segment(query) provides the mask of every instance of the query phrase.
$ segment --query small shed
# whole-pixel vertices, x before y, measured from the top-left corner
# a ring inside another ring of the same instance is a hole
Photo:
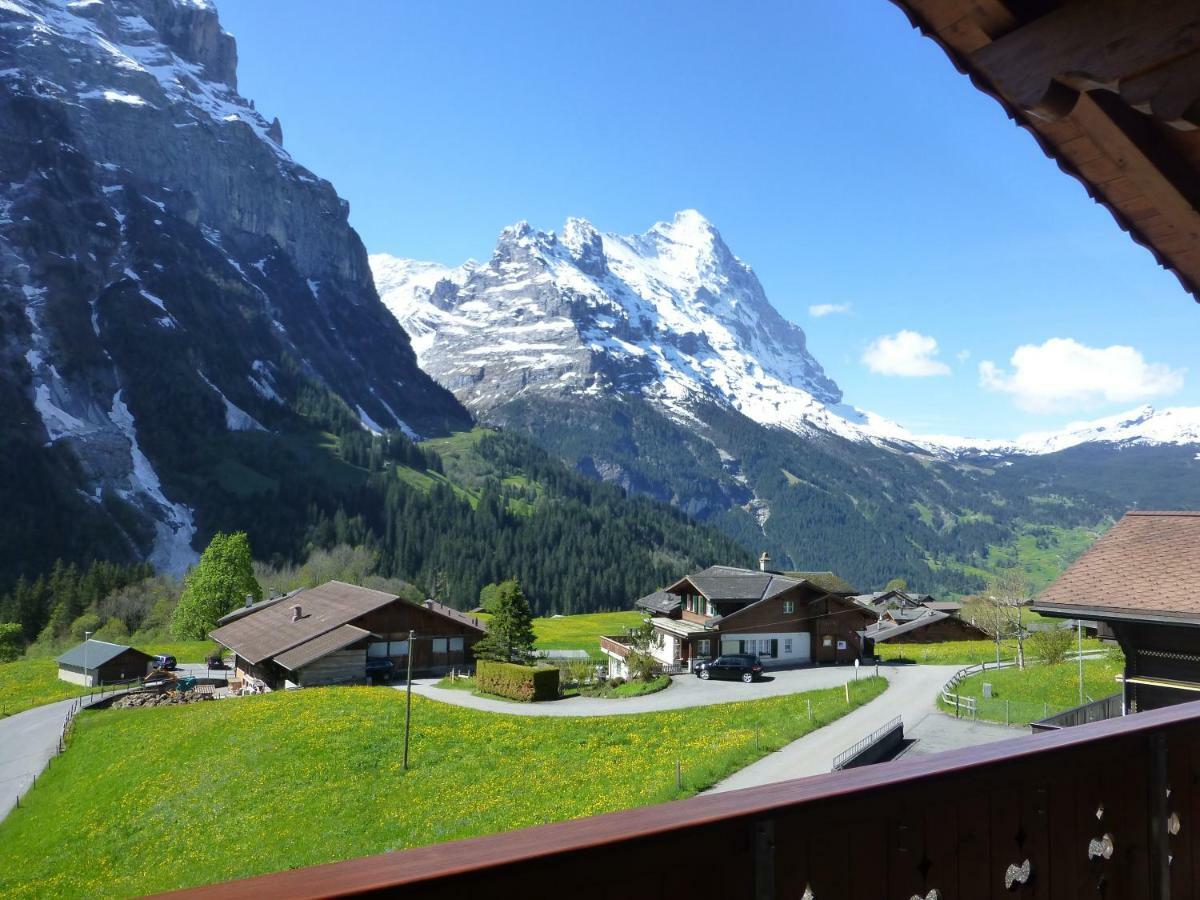
[[[95,686],[142,678],[149,672],[153,659],[150,655],[132,647],[91,639],[72,648],[58,658],[58,677],[62,680],[85,686]]]

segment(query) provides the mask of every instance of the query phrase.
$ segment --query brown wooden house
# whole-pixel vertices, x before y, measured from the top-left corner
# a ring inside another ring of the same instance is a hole
[[[397,673],[406,671],[411,651],[413,674],[434,674],[469,665],[475,660],[471,649],[486,629],[478,619],[431,600],[419,605],[387,593],[334,581],[312,589],[297,592],[240,609],[222,618],[211,638],[234,652],[237,676],[255,678],[273,688],[366,681],[368,658],[390,658]],[[411,648],[408,632],[416,632]]]
[[[648,612],[661,644],[651,651],[663,664],[688,668],[694,660],[732,653],[756,653],[767,667],[821,663],[848,663],[861,656],[864,648],[862,632],[875,619],[874,615],[851,600],[847,594],[834,593],[803,578],[772,571],[713,566],[637,601],[635,606]],[[618,636],[602,638],[601,647],[618,672],[628,651]]]
[[[1126,710],[1141,710],[1200,699],[1200,531],[1200,512],[1130,511],[1037,598],[1032,609],[1049,616],[1096,620],[1109,629],[1125,654],[1124,698]]]
[[[152,659],[150,655],[131,647],[93,639],[89,639],[69,650],[58,658],[58,677],[62,680],[86,686],[118,683],[144,677],[150,670]]]
[[[898,644],[926,644],[967,640],[990,640],[989,635],[977,626],[943,611],[922,606],[915,609],[891,609],[883,611],[878,621],[866,629],[865,636],[873,643],[888,642]]]

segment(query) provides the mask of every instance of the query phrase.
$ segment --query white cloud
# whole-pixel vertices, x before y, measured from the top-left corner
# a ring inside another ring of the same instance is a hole
[[[882,336],[870,343],[860,359],[869,370],[878,374],[908,377],[924,377],[950,374],[950,369],[945,363],[937,359],[938,345],[935,338],[909,330],[902,330],[894,335]]]
[[[970,350],[963,349],[956,354],[956,358],[960,363],[964,363],[970,358],[971,354]]]
[[[1171,369],[1167,364],[1147,362],[1139,351],[1130,346],[1114,345],[1104,348],[1089,347],[1069,338],[1052,338],[1039,345],[1019,345],[1010,358],[1011,371],[1003,370],[988,359],[979,363],[980,384],[985,388],[1012,395],[1017,406],[1028,411],[1040,413],[1068,411],[1099,406],[1108,403],[1130,403],[1178,391],[1183,385],[1185,369]]]
[[[845,314],[851,311],[851,303],[823,303],[819,304],[811,305],[808,310],[811,316],[819,318],[834,314]]]

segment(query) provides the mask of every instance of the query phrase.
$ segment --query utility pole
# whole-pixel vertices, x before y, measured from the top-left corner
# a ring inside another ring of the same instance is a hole
[[[1082,649],[1082,621],[1077,618],[1077,644],[1078,666],[1079,694],[1079,705],[1083,705],[1085,701],[1084,686],[1083,662]]]
[[[413,658],[415,631],[410,629],[408,639],[407,669],[406,688],[406,708],[403,765],[404,770],[408,770],[409,752],[409,742],[411,711],[412,662]]]

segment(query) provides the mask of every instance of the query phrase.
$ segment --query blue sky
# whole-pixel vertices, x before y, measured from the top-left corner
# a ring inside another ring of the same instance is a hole
[[[606,231],[638,232],[684,208],[697,208],[715,224],[733,251],[756,270],[776,308],[806,329],[813,352],[853,402],[921,431],[1003,437],[1121,411],[1146,401],[1161,405],[1200,404],[1190,350],[1200,312],[1187,294],[1007,118],[886,0],[839,3],[631,3],[439,3],[354,0],[333,13],[327,0],[217,0],[224,24],[239,40],[239,87],[268,116],[279,115],[290,153],[336,186],[369,250],[454,264],[489,255],[501,227],[521,218],[552,229],[574,214]],[[818,318],[811,306],[850,307]]]

